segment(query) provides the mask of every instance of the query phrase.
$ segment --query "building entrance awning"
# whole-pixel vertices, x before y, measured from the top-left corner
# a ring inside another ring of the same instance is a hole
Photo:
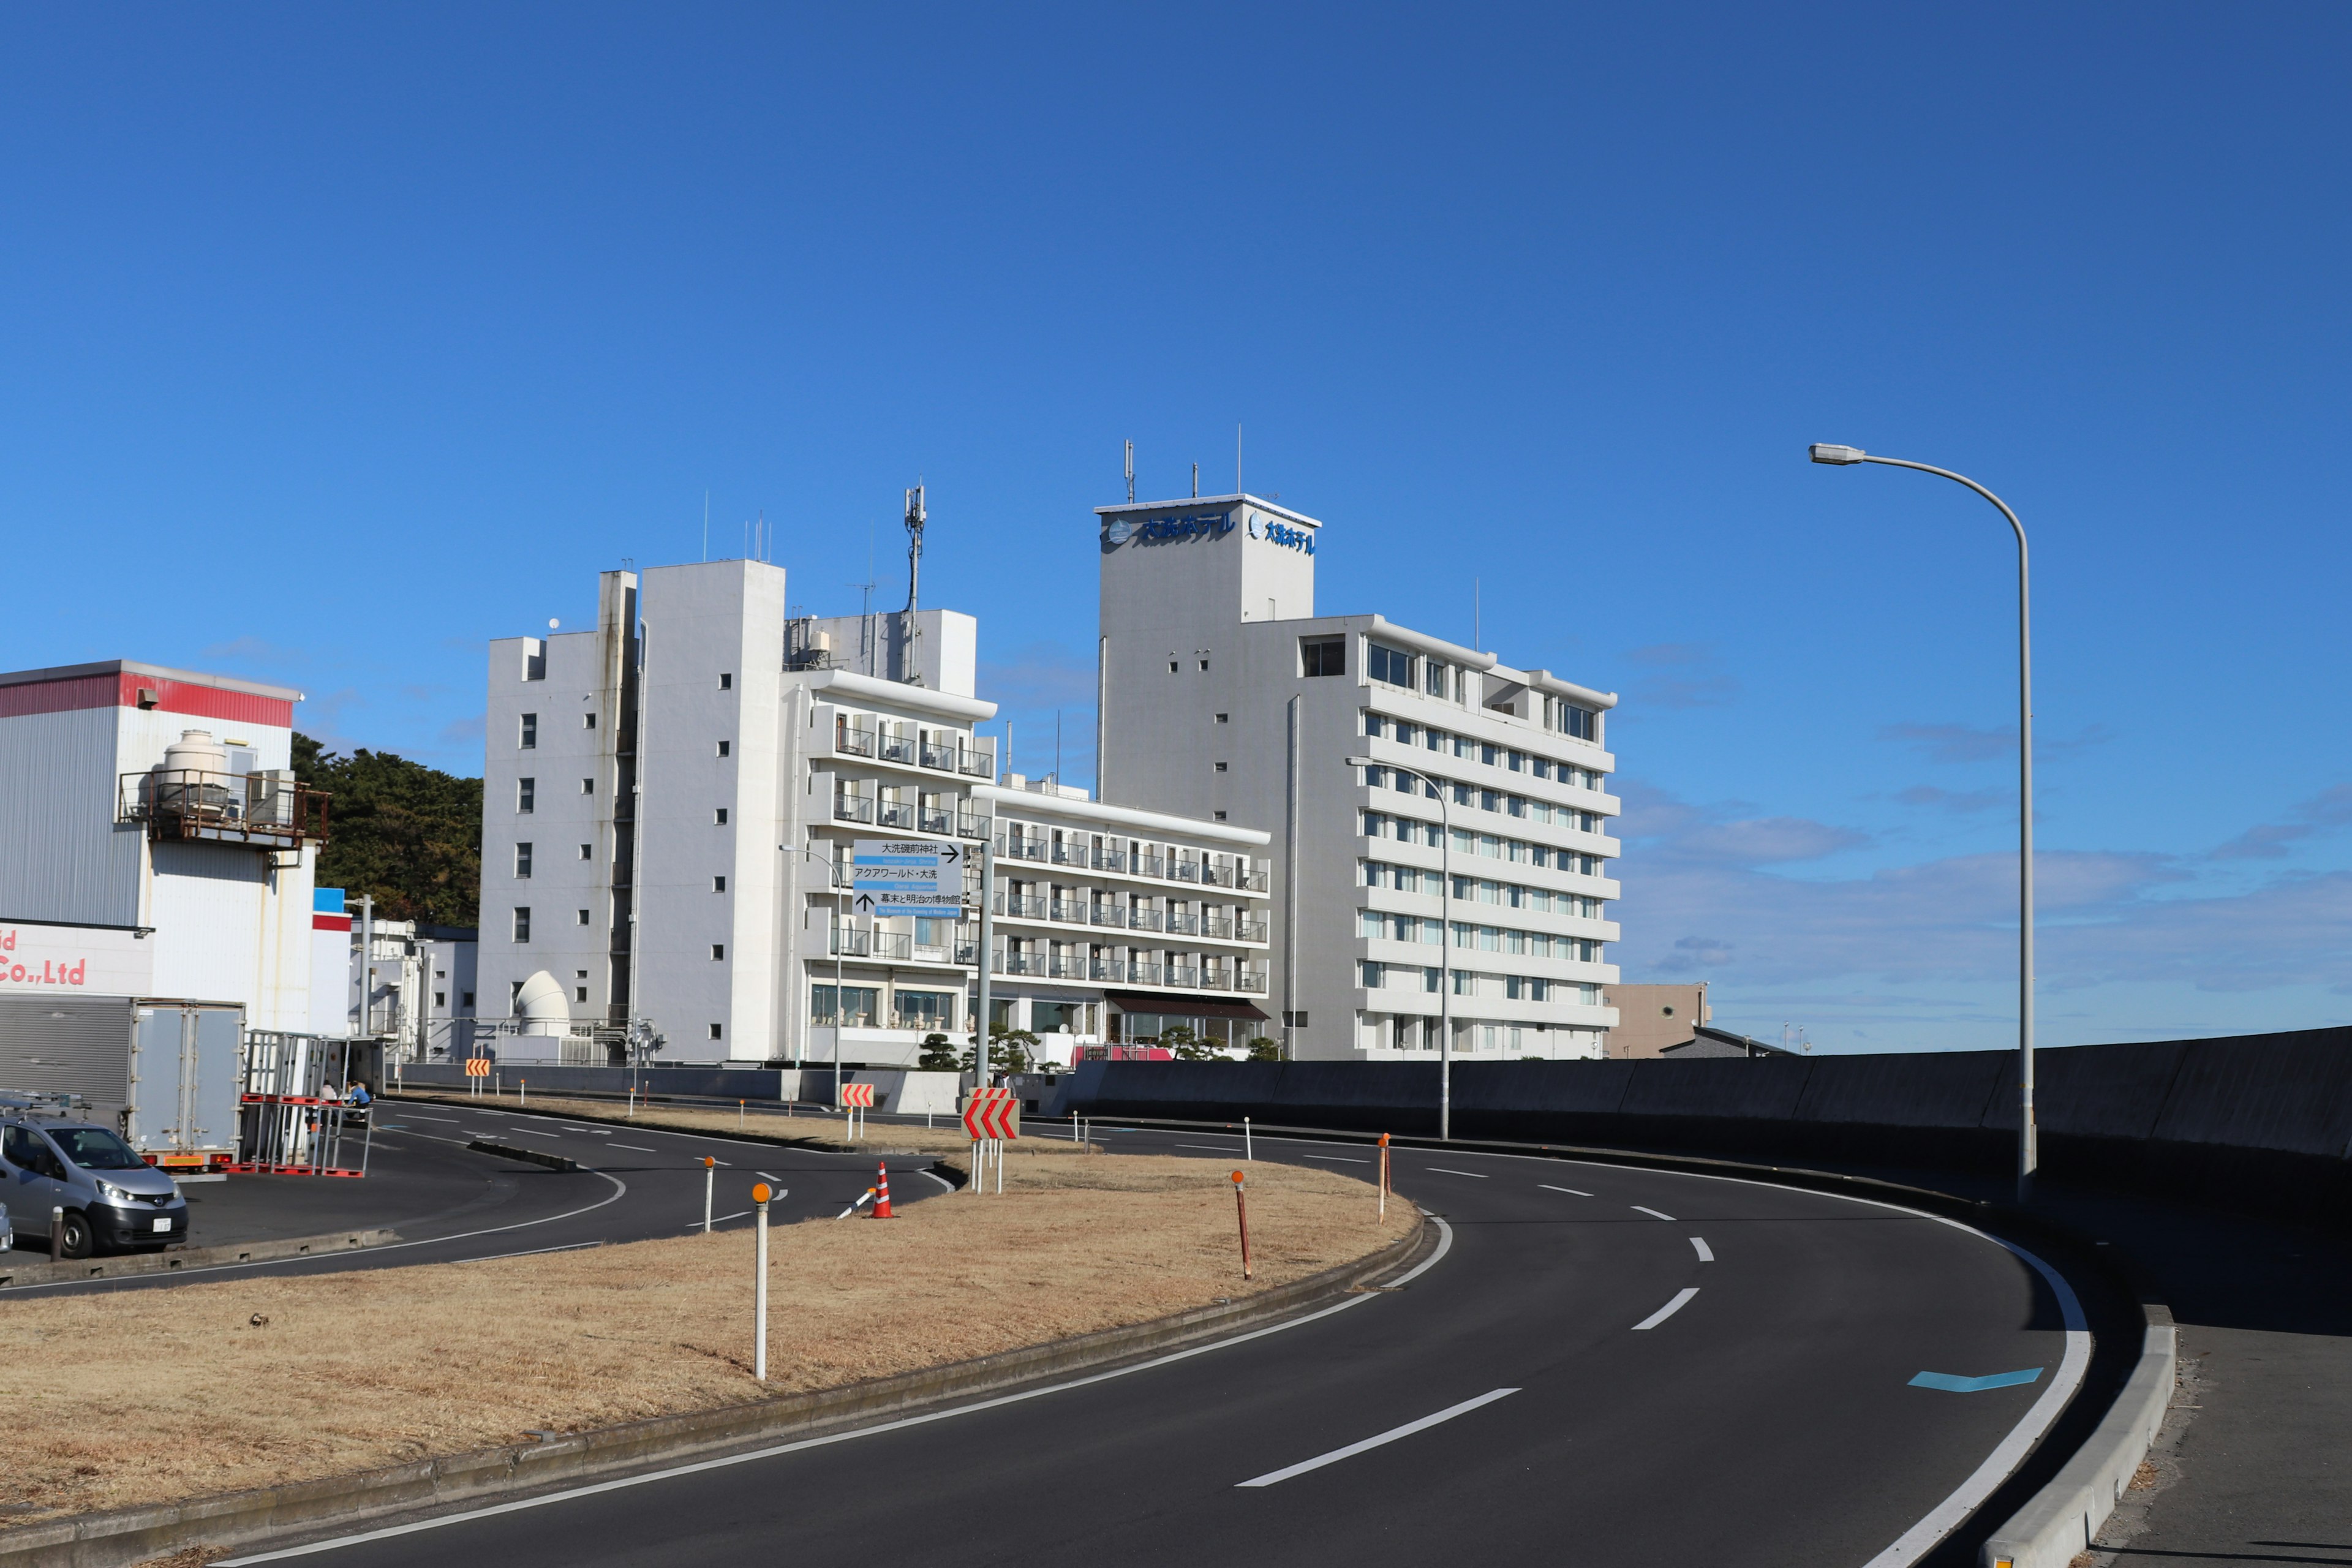
[[[1107,990],[1102,994],[1123,1012],[1261,1021],[1267,1021],[1270,1016],[1249,1002],[1195,994]]]

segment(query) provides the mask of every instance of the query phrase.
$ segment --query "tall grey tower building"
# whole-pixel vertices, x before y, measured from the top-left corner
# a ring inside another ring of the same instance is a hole
[[[1099,507],[1100,621],[1098,796],[1148,809],[1270,830],[1272,987],[1294,1059],[1409,1059],[1436,1053],[1444,993],[1450,990],[1454,1052],[1474,1058],[1601,1057],[1616,1013],[1603,1004],[1617,886],[1606,716],[1616,698],[1368,615],[1317,616],[1313,575],[1322,523],[1253,495],[1233,495]],[[1442,921],[1452,922],[1452,963],[1440,964]]]

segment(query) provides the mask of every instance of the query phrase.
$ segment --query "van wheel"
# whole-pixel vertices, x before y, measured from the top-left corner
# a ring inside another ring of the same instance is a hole
[[[70,1260],[87,1259],[92,1253],[93,1236],[86,1216],[79,1211],[69,1211],[63,1215],[63,1228],[60,1250],[62,1258]]]

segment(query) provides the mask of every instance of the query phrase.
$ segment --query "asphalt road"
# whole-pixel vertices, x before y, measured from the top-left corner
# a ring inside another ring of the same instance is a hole
[[[295,1260],[194,1268],[165,1274],[0,1290],[0,1297],[163,1288],[235,1274],[328,1272],[482,1258],[680,1235],[700,1226],[704,1211],[704,1156],[717,1159],[713,1221],[721,1227],[750,1225],[751,1187],[762,1179],[787,1194],[771,1205],[772,1223],[835,1215],[875,1182],[877,1158],[867,1154],[834,1154],[648,1127],[609,1128],[488,1104],[485,1110],[381,1101],[366,1178],[250,1176],[190,1185],[192,1245],[199,1247],[380,1226],[397,1229],[399,1243]],[[570,1156],[587,1168],[568,1173],[467,1149],[475,1138]],[[920,1201],[947,1190],[942,1180],[921,1173],[926,1159],[906,1159],[891,1174],[894,1205]]]
[[[2080,1377],[2088,1335],[2067,1332],[2072,1299],[2009,1249],[1957,1224],[1850,1199],[1717,1178],[1506,1156],[1409,1150],[1396,1154],[1395,1186],[1440,1217],[1444,1247],[1399,1289],[1359,1296],[1308,1320],[1125,1370],[723,1460],[292,1549],[351,1568],[449,1558],[506,1566],[902,1563],[950,1555],[961,1563],[1379,1565],[1540,1560],[1622,1565],[1908,1563],[2010,1468]],[[1172,1152],[1237,1163],[1239,1140],[1214,1134],[1140,1132],[1106,1124],[1094,1131],[1115,1152]],[[1300,1159],[1369,1176],[1363,1145],[1257,1139],[1258,1159]]]

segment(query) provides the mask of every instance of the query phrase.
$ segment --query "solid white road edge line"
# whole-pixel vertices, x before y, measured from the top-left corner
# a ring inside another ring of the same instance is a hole
[[[2065,1347],[2058,1373],[2027,1413],[1987,1458],[1951,1495],[1888,1547],[1869,1561],[1864,1568],[1891,1568],[1916,1563],[1962,1522],[2010,1476],[2058,1417],[2084,1380],[2091,1355],[2092,1341],[2078,1298],[2062,1276],[2038,1257],[1998,1237],[1989,1237],[2032,1268],[2049,1284],[2060,1305],[2065,1328]],[[1960,1229],[1974,1229],[1959,1222],[1946,1220]]]
[[[1699,1293],[1698,1288],[1685,1288],[1662,1308],[1642,1321],[1633,1326],[1633,1331],[1641,1331],[1654,1329],[1672,1316]]]
[[[2009,1476],[2046,1433],[2081,1386],[2091,1355],[2091,1337],[2077,1297],[2053,1268],[2021,1247],[1958,1219],[1891,1202],[1840,1193],[1813,1192],[1813,1195],[1905,1215],[1946,1226],[1999,1247],[2032,1268],[2049,1283],[2058,1300],[2065,1325],[2066,1343],[2057,1375],[2003,1441],[1961,1487],[1864,1568],[1894,1568],[1916,1562],[1968,1518]],[[1783,1193],[1813,1191],[1780,1183],[1709,1173],[1652,1171],[1650,1174],[1762,1187]],[[1613,1172],[1642,1168],[1549,1155],[1489,1152],[1483,1157],[1545,1163],[1549,1165],[1576,1164]],[[1320,1141],[1268,1134],[1269,1141],[1304,1143]]]
[[[951,1193],[955,1190],[953,1184],[925,1168],[920,1173],[938,1183],[946,1190]]]
[[[1699,1260],[1703,1262],[1711,1262],[1715,1260],[1714,1256],[1706,1242],[1702,1237],[1693,1237],[1688,1238],[1697,1254]]]
[[[1662,1221],[1674,1222],[1675,1217],[1655,1209],[1638,1205],[1629,1205],[1635,1210],[1651,1215]]]
[[[1237,1488],[1265,1488],[1418,1433],[1520,1391],[1516,1387],[1497,1389],[1373,1436],[1288,1467],[1236,1484]]]
[[[173,1272],[167,1279],[179,1279],[201,1273],[318,1261],[327,1258],[371,1258],[388,1252],[521,1229],[577,1216],[613,1204],[627,1194],[626,1184],[605,1173],[589,1168],[589,1172],[612,1184],[616,1190],[604,1200],[555,1215],[446,1236],[383,1245],[353,1252],[310,1255],[205,1266]],[[79,1279],[8,1288],[7,1294],[88,1282]],[[135,1281],[138,1276],[122,1277]]]
[[[940,1411],[924,1413],[845,1432],[787,1443],[500,1504],[280,1550],[217,1561],[213,1568],[244,1568],[247,1564],[278,1561],[614,1491],[684,1475],[700,1473],[989,1410],[1106,1382],[1278,1333],[1381,1299],[1381,1292],[1351,1297],[1313,1313],[1152,1359],[1039,1388],[998,1396]],[[1440,1242],[1430,1257],[1392,1282],[1402,1286],[1437,1265],[1450,1251],[1454,1234],[1444,1218],[1433,1215],[1426,1217],[1439,1228]]]

